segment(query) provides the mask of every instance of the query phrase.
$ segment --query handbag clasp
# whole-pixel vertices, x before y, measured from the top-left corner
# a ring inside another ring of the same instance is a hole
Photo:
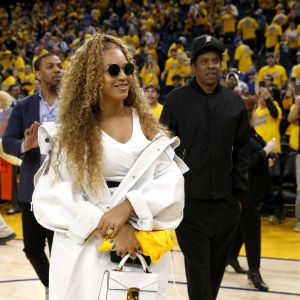
[[[138,300],[139,298],[139,288],[129,288],[128,291],[127,296],[127,300]]]

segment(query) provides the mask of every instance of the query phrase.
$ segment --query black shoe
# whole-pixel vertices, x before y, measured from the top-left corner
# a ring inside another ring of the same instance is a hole
[[[13,231],[13,233],[6,237],[0,238],[0,245],[5,245],[6,243],[7,242],[15,238],[16,236],[16,235]]]
[[[247,272],[247,270],[246,270],[240,266],[240,265],[237,259],[231,258],[232,257],[228,258],[227,264],[231,266],[234,270],[237,273],[242,274],[246,274]]]
[[[255,288],[262,291],[268,291],[269,289],[269,288],[263,280],[260,273],[259,269],[249,269],[248,273],[248,278],[250,282],[252,282]]]

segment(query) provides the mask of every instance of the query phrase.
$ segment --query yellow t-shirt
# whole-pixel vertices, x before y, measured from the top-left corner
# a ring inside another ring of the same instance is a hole
[[[288,20],[288,16],[282,13],[279,13],[275,15],[271,23],[275,23],[276,20],[280,26],[281,24],[281,26],[287,24]]]
[[[266,48],[268,48],[275,47],[275,46],[278,41],[278,40],[282,33],[282,27],[276,24],[272,24],[268,26],[265,32],[265,36],[266,40],[265,42]]]
[[[278,88],[282,88],[282,86],[286,83],[287,79],[287,76],[285,68],[280,65],[277,65],[277,64],[272,67],[269,67],[268,65],[261,68],[258,73],[257,80],[259,81],[263,81],[265,76],[268,75],[272,75],[274,79],[274,83]]]
[[[290,48],[293,49],[297,48],[297,41],[298,33],[296,29],[292,29],[288,28],[285,32],[289,45]]]
[[[235,32],[235,27],[236,19],[233,14],[226,12],[221,18],[223,22],[223,31],[224,33],[228,33]]]
[[[12,66],[12,52],[10,50],[6,50],[4,51],[0,51],[0,64],[4,67],[2,68],[6,70]]]
[[[291,77],[300,78],[300,64],[297,65],[293,67],[291,73]]]
[[[172,49],[176,49],[176,43],[172,43],[168,50],[168,54],[167,54],[169,58],[171,55],[171,51]],[[182,46],[177,49],[177,54],[185,52],[184,51],[184,47]]]
[[[152,114],[159,120],[163,107],[163,104],[162,106],[159,102],[156,107],[153,109],[151,109]]]
[[[15,77],[11,75],[9,76],[3,81],[1,85],[1,89],[4,91],[8,91],[8,90],[11,85],[15,85],[16,83],[17,82]]]
[[[175,74],[179,74],[180,76],[180,65],[178,60],[171,57],[166,61],[165,70],[167,73],[166,86],[173,86],[173,81],[172,79]]]
[[[222,55],[221,70],[224,71],[228,69],[228,63],[230,59],[229,52],[228,54],[228,49],[226,48]]]
[[[250,17],[245,17],[239,21],[237,28],[240,32],[241,30],[242,39],[244,40],[251,39],[255,39],[256,37],[256,33],[254,32],[258,29],[258,25],[256,21],[256,20]]]
[[[143,82],[143,85],[155,84],[155,85],[159,83],[159,79],[158,77],[160,73],[160,70],[158,66],[157,65],[149,66],[144,65],[140,73],[140,76]]]
[[[20,82],[25,83],[25,82],[30,84],[28,84],[24,87],[29,93],[29,94],[34,91],[34,89],[33,85],[35,78],[35,74],[33,73],[29,73],[31,74],[25,74],[23,80]]]
[[[290,131],[290,133],[289,146],[294,150],[298,150],[299,146],[299,126],[298,121],[291,123],[289,127]],[[292,105],[290,109],[291,112],[294,109],[295,105]]]
[[[136,35],[132,36],[128,35],[124,35],[122,39],[127,43],[130,42],[134,45],[136,49],[139,47],[139,37]]]
[[[276,138],[276,153],[281,153],[280,136],[279,128],[280,122],[282,118],[282,111],[277,102],[273,100],[273,102],[277,109],[278,113],[278,118],[274,119],[271,115],[267,107],[258,107],[255,112],[256,113],[256,117],[254,125],[255,129],[259,135],[263,138],[266,143],[273,139],[271,138]]]
[[[70,61],[68,59],[64,60],[64,62],[62,63],[62,67],[64,71],[70,64]]]
[[[235,50],[234,59],[238,61],[238,68],[242,73],[246,73],[252,65],[252,58],[253,52],[250,48],[250,47],[244,44],[240,44]]]
[[[18,73],[18,75],[21,81],[24,78],[25,74],[25,60],[22,58],[24,57],[18,56],[16,59],[14,64],[16,69],[17,69]]]

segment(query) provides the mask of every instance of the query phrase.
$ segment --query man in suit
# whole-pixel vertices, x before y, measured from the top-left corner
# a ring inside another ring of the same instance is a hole
[[[53,233],[39,225],[35,218],[31,208],[31,200],[34,187],[33,182],[33,178],[41,163],[41,157],[38,145],[37,134],[40,124],[47,122],[55,122],[58,110],[58,89],[62,73],[62,65],[60,60],[55,54],[47,53],[36,60],[34,64],[36,74],[36,78],[41,82],[41,87],[38,92],[19,101],[14,108],[10,117],[7,128],[3,137],[3,147],[5,152],[18,157],[22,157],[23,161],[20,171],[19,198],[21,205],[24,248],[24,252],[35,270],[40,280],[46,288],[46,298],[48,289],[49,275],[49,262],[45,252],[45,243],[47,238],[50,251],[53,237]]]

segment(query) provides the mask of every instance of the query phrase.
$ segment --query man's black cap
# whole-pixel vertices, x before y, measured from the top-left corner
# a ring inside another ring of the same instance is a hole
[[[212,49],[218,52],[220,55],[221,56],[225,49],[225,48],[219,40],[212,36],[208,35],[203,35],[194,39],[192,43],[191,49],[191,53],[192,61],[195,61],[196,58],[200,52],[206,49]]]

